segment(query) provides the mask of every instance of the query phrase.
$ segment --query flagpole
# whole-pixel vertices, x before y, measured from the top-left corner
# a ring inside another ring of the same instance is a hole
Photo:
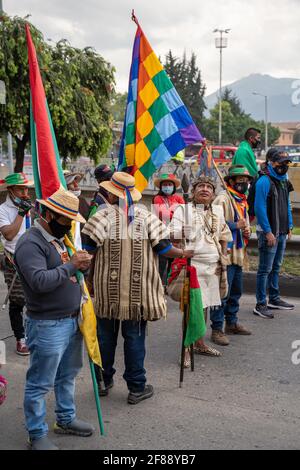
[[[97,382],[95,373],[94,364],[90,357],[89,358],[89,362],[92,380],[93,386],[94,396],[96,405],[99,427],[100,431],[100,435],[103,436],[105,435],[104,426],[101,408],[98,390]],[[77,281],[80,286],[82,291],[82,295],[84,295],[85,294],[84,289],[83,282],[82,284],[83,274],[79,271],[77,271],[76,274]],[[71,250],[70,246],[66,246],[68,253],[70,257],[73,255],[72,248]],[[72,237],[70,232],[68,238],[69,238],[72,243]]]
[[[190,306],[189,304],[190,296],[189,298],[190,284],[190,272],[189,268],[191,265],[191,259],[188,257],[187,262],[186,274],[183,291],[183,303],[184,307],[183,316],[183,329],[181,351],[180,376],[179,388],[183,388],[182,387],[184,376],[185,348],[185,341],[186,337],[189,314],[189,310]],[[189,186],[189,182],[185,173],[182,180],[182,187],[184,192],[183,196],[185,201],[185,225],[187,226],[189,222],[188,213]],[[194,357],[193,344],[190,345],[191,369],[194,372]]]
[[[220,179],[222,185],[225,190],[229,196],[232,204],[236,213],[238,220],[242,219],[241,218],[241,217],[238,210],[236,202],[229,191],[222,174],[221,173],[217,166],[215,161],[214,160],[213,156],[212,155],[212,160],[214,168],[216,171]],[[209,151],[207,145],[205,148],[208,153]]]
[[[95,372],[95,367],[93,361],[89,358],[90,369],[93,383],[93,387],[96,405],[98,418],[100,433],[101,436],[105,436],[104,426],[101,408],[100,400],[98,392],[98,387]]]

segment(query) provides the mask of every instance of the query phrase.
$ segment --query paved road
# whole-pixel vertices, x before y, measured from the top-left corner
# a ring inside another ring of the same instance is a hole
[[[196,373],[186,372],[183,390],[178,388],[179,369],[178,365],[180,320],[177,305],[169,301],[169,320],[153,323],[149,327],[147,362],[148,380],[155,388],[155,397],[136,406],[130,406],[126,404],[127,392],[122,376],[123,371],[122,344],[119,345],[117,356],[117,371],[115,385],[110,394],[101,400],[107,436],[102,438],[97,434],[88,439],[50,434],[56,444],[62,449],[86,449],[125,450],[144,449],[148,450],[231,449],[300,449],[300,366],[291,364],[292,342],[300,338],[300,300],[296,300],[296,311],[279,313],[274,320],[263,320],[252,315],[253,297],[244,296],[240,316],[244,324],[251,328],[254,334],[250,337],[233,337],[230,346],[223,349],[223,358],[208,358],[196,355]],[[26,435],[22,407],[24,381],[28,358],[18,357],[14,351],[14,338],[7,339],[7,363],[1,371],[9,379],[9,397],[0,410],[0,449],[26,449]],[[97,424],[87,362],[78,379],[76,395],[79,416]],[[7,312],[0,312],[0,338],[10,334]],[[51,427],[54,420],[53,393],[48,398],[48,421]],[[3,284],[1,284],[0,305],[4,297]]]

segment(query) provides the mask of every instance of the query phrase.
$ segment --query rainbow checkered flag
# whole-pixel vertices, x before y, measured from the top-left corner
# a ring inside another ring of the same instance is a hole
[[[119,171],[128,171],[135,176],[137,189],[142,191],[147,187],[148,181],[152,174],[166,162],[186,147],[203,140],[189,113],[156,55],[152,49],[133,13],[132,19],[137,23],[137,30],[134,42],[129,82],[128,98],[118,165]]]

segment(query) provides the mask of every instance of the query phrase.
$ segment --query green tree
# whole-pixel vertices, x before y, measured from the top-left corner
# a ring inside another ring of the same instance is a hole
[[[222,100],[228,102],[230,105],[232,113],[236,116],[245,116],[245,114],[246,114],[242,108],[241,103],[237,96],[233,94],[232,90],[227,87],[226,87],[223,93],[222,94]]]
[[[116,93],[113,97],[111,105],[111,111],[113,118],[115,122],[124,121],[125,112],[126,108],[127,102],[128,93],[126,92],[124,93]]]
[[[0,105],[0,128],[1,132],[10,132],[13,136],[15,140],[16,154],[16,171],[22,171],[24,156],[24,152],[30,136],[29,125],[29,83],[28,68],[27,49],[25,33],[25,26],[26,20],[17,17],[11,18],[3,14],[0,23],[0,80],[4,80],[6,91],[6,104]],[[36,46],[40,61],[40,67],[42,71],[49,63],[51,59],[51,53],[50,48],[44,41],[41,33],[33,26],[31,26],[32,36]]]
[[[114,69],[98,54],[91,48],[78,49],[73,47],[65,40],[60,40],[52,51],[52,60],[46,74],[46,79],[49,84],[47,96],[60,151],[63,156],[76,157],[84,152],[96,162],[107,152],[112,140],[111,126],[112,118],[110,112],[110,103],[113,92],[114,76]]]
[[[260,129],[262,134],[262,148],[264,148],[265,142],[265,123],[262,121],[257,121],[252,118],[250,114],[245,113],[237,96],[233,95],[232,90],[226,88],[222,95],[222,139],[224,143],[231,144],[237,144],[244,139],[245,132],[248,128],[252,127]],[[218,142],[219,112],[219,103],[217,103],[214,108],[210,110],[210,117],[205,120],[204,135],[210,140],[214,142]],[[268,145],[271,146],[277,141],[280,135],[280,131],[269,123],[268,128]]]
[[[114,68],[91,48],[86,48],[82,50],[74,48],[65,40],[59,41],[56,46],[52,47],[44,41],[42,34],[34,26],[30,25],[32,37],[36,48],[38,59],[46,94],[61,155],[75,157],[81,154],[85,153],[96,161],[107,151],[111,141],[111,132],[110,128],[111,118],[109,107],[114,85]],[[6,105],[0,105],[0,131],[10,132],[14,137],[16,144],[16,162],[15,171],[22,171],[25,148],[29,140],[29,82],[27,50],[25,31],[26,20],[18,17],[11,18],[5,15],[1,17],[0,30],[0,80],[5,81],[6,91]]]

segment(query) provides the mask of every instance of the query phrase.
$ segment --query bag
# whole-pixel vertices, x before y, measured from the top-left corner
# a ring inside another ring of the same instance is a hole
[[[274,187],[274,184],[272,180],[269,176],[268,174],[262,173],[254,178],[250,187],[247,199],[248,205],[249,206],[248,213],[250,218],[254,218],[256,214],[255,213],[255,204],[256,186],[257,182],[260,178],[262,176],[266,176],[269,178],[271,186],[273,185]]]
[[[7,381],[4,377],[0,375],[0,405],[2,405],[6,398],[7,390]]]
[[[186,259],[182,259],[178,258],[180,259],[176,259],[172,262],[170,274],[168,280],[167,292],[170,298],[176,302],[180,302],[184,285],[185,275],[186,271],[185,267],[187,263]]]
[[[227,297],[228,293],[228,284],[227,271],[227,267],[229,263],[228,257],[224,255],[220,252],[220,260],[215,274],[219,277],[219,284],[220,296],[221,300]]]

